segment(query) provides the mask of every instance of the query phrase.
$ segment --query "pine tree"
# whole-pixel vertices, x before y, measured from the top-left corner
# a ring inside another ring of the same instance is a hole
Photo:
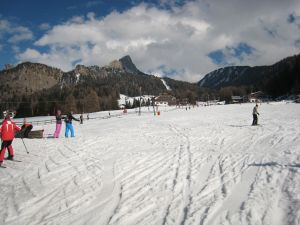
[[[83,102],[84,106],[84,110],[88,112],[95,112],[100,111],[100,109],[99,98],[97,94],[94,90],[91,90],[88,95],[86,95]]]
[[[71,93],[70,96],[69,94],[65,100],[64,110],[67,112],[70,112],[71,111],[75,113],[77,112],[76,100],[74,96]]]

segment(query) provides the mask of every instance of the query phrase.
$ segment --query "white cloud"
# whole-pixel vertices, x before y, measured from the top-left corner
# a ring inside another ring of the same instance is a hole
[[[8,30],[10,23],[6,20],[0,20],[0,30],[1,32],[6,31]]]
[[[32,40],[33,38],[33,34],[28,28],[21,26],[17,27],[13,27],[11,31],[12,35],[8,40],[8,42],[16,44],[17,43],[28,40]]]
[[[7,41],[12,44],[16,44],[21,42],[23,41],[32,40],[33,38],[33,34],[31,30],[29,28],[15,24],[7,20],[3,19],[4,20],[0,20],[0,39],[4,38],[4,36],[7,36]]]
[[[86,7],[88,8],[96,6],[102,4],[102,1],[98,1],[100,0],[96,1],[89,1],[86,3]]]
[[[45,64],[59,68],[65,71],[66,71],[70,70],[73,66],[73,62],[80,62],[80,58],[76,56],[77,51],[72,49],[65,49],[63,50],[59,48],[52,48],[49,53],[41,53],[35,49],[29,48],[27,50],[22,53],[18,54],[18,58],[23,60],[24,61],[37,62]]]
[[[256,49],[255,54],[245,55],[236,60],[230,52],[226,55],[231,63],[238,64],[260,65],[273,63],[289,55],[297,54],[300,50],[294,42],[300,37],[300,27],[287,22],[288,16],[292,13],[300,15],[300,1],[292,0],[281,1],[277,0],[252,1],[240,0],[222,0],[168,1],[162,0],[161,4],[171,4],[171,9],[158,8],[152,5],[141,4],[121,13],[115,11],[103,18],[98,18],[91,12],[86,17],[77,15],[64,23],[56,25],[46,32],[40,39],[35,42],[35,46],[47,46],[51,49],[46,53],[41,53],[31,48],[18,56],[18,60],[30,60],[48,64],[67,70],[72,69],[74,62],[78,62],[88,65],[104,65],[127,54],[131,55],[138,68],[144,71],[153,71],[160,74],[164,72],[162,68],[170,68],[174,77],[191,81],[197,81],[205,74],[218,67],[208,56],[210,52],[218,50],[229,49],[241,43],[245,43]]]
[[[15,45],[12,45],[11,47],[14,53],[20,53],[20,51],[21,51],[19,46]]]
[[[39,29],[43,30],[47,30],[51,28],[50,24],[48,23],[43,23],[39,25]]]

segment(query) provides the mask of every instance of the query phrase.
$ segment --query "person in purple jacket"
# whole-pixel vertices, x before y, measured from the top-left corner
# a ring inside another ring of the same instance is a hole
[[[62,123],[62,119],[66,118],[61,115],[61,111],[59,110],[57,110],[56,115],[56,129],[54,133],[54,138],[59,138],[60,133],[61,131]]]

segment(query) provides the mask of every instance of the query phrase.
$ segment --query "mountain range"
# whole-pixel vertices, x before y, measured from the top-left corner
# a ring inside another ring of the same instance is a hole
[[[0,97],[0,110],[15,109],[22,116],[53,114],[56,109],[61,109],[65,111],[88,112],[103,110],[117,109],[119,96],[122,94],[129,96],[148,95],[158,95],[161,93],[168,92],[174,95],[179,99],[187,98],[189,102],[193,103],[198,99],[205,99],[207,95],[212,95],[222,100],[224,89],[229,90],[230,95],[235,94],[244,94],[252,91],[261,90],[272,96],[277,96],[292,93],[300,93],[300,55],[296,55],[282,60],[270,66],[258,66],[254,67],[244,66],[234,66],[222,68],[205,75],[203,79],[196,83],[191,83],[172,79],[167,77],[161,78],[141,72],[132,61],[131,56],[126,56],[118,60],[114,60],[108,65],[103,67],[78,65],[71,71],[65,72],[60,69],[37,63],[24,62],[14,67],[10,66],[0,72],[0,89],[2,94]],[[235,90],[244,90],[239,92]]]
[[[265,92],[274,97],[294,92],[300,94],[300,55],[296,55],[291,57],[286,58],[272,65],[268,66],[257,66],[253,67],[247,66],[233,66],[219,69],[212,72],[208,74],[202,79],[198,83],[198,87],[204,87],[218,90],[222,88],[229,87],[247,87],[253,90],[260,90]]]
[[[169,86],[178,98],[189,96],[191,92],[196,92],[192,95],[195,96],[198,89],[196,84],[170,79],[164,80],[153,75],[146,74],[137,69],[130,56],[126,56],[120,59],[112,61],[109,65],[103,67],[78,65],[73,70],[66,72],[43,64],[26,62],[0,71],[0,89],[2,94],[0,97],[1,103],[0,107],[2,111],[8,108],[12,109],[16,109],[20,116],[26,116],[52,114],[55,110],[59,108],[65,111],[83,112],[89,112],[103,110],[118,109],[118,101],[120,93],[128,96],[149,95],[158,95],[161,93],[168,92]],[[166,81],[169,83],[167,87]]]

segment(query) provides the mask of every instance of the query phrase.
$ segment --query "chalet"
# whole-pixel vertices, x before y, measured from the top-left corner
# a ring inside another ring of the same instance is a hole
[[[251,93],[248,96],[248,98],[249,102],[253,103],[257,102],[268,101],[269,99],[269,97],[268,96],[263,93],[265,92],[259,91]]]
[[[165,93],[163,94],[162,94],[155,98],[155,105],[160,106],[169,106],[176,105],[176,97],[173,96],[169,94]]]
[[[231,96],[231,99],[232,103],[243,103],[244,102],[244,98],[241,96]]]

